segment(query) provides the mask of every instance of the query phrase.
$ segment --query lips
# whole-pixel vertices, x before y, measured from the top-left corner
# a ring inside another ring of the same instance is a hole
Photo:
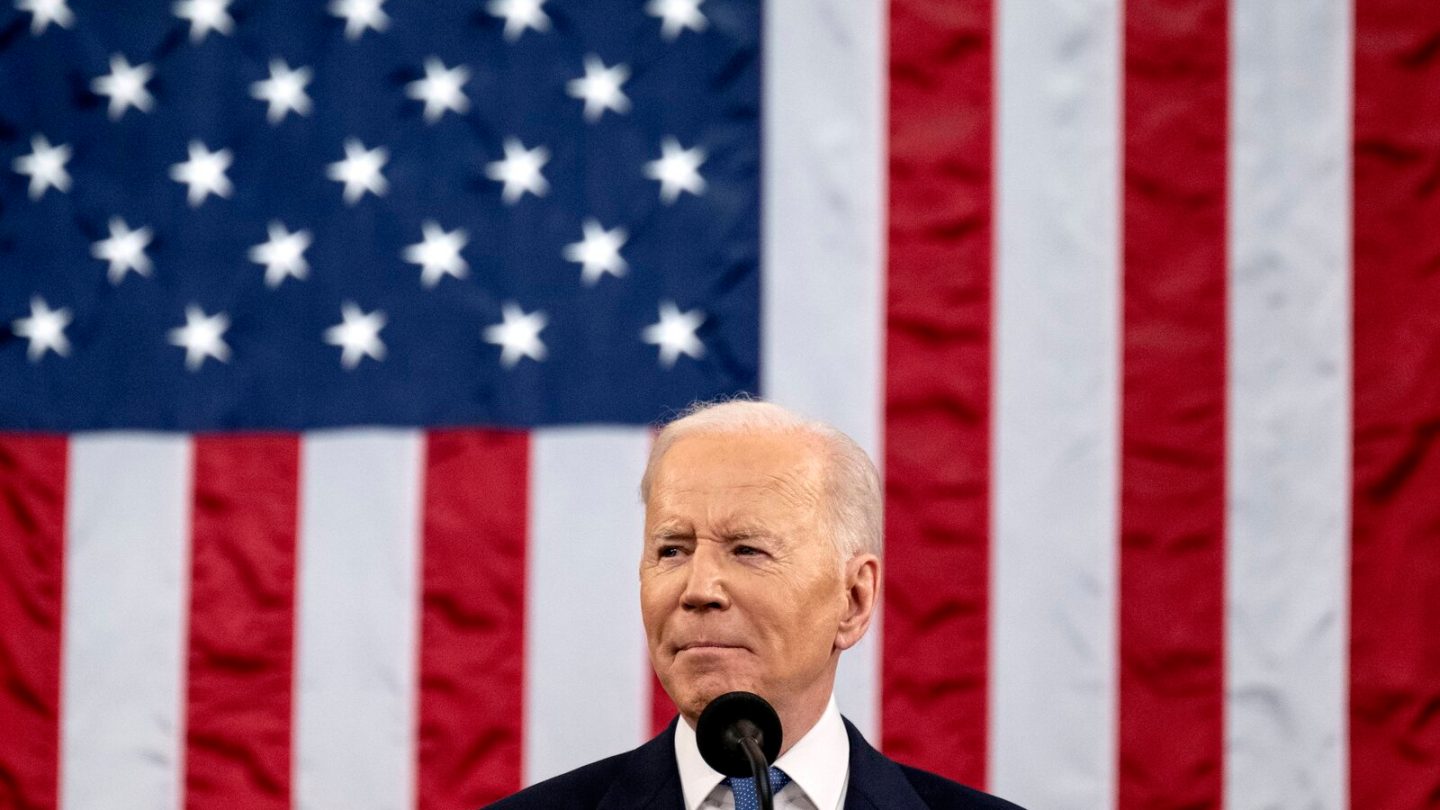
[[[728,642],[708,640],[696,640],[677,645],[676,650],[678,652],[693,650],[736,649],[744,649],[743,645]]]

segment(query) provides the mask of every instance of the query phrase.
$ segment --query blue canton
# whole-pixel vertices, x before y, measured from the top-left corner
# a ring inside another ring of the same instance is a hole
[[[580,423],[646,424],[698,398],[756,389],[759,374],[760,0],[643,3],[638,0],[512,0],[484,3],[378,0],[296,3],[225,0],[152,3],[58,0],[36,10],[0,9],[0,194],[0,429],[63,431],[128,428],[169,430],[300,429],[361,424],[534,426]]]

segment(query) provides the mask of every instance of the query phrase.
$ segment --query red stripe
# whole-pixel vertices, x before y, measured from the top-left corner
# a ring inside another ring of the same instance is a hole
[[[656,735],[665,730],[678,713],[677,708],[652,671],[651,676],[651,700],[650,723],[651,736]]]
[[[1350,689],[1350,807],[1376,810],[1440,807],[1440,90],[1440,4],[1410,0],[1363,0],[1356,5],[1354,203],[1354,463]]]
[[[289,436],[197,437],[194,442],[194,506],[192,520],[192,572],[187,693],[188,703],[185,760],[185,807],[192,810],[244,807],[254,810],[284,810],[291,806],[291,736],[299,441]]]
[[[1119,807],[1220,807],[1222,797],[1223,745],[1226,273],[1227,0],[1129,0],[1125,25],[1124,302],[1119,665]]]
[[[65,496],[67,469],[67,442],[59,437],[0,435],[0,730],[0,807],[28,810],[51,810],[57,807],[59,752],[59,697],[61,664]]]
[[[883,745],[889,755],[973,785],[985,782],[988,647],[990,320],[991,295],[992,9],[989,0],[960,3],[893,0],[890,15],[890,157],[886,423],[885,432],[887,581],[883,642]]]
[[[469,430],[432,433],[428,438],[423,529],[423,606],[421,622],[418,782],[420,810],[477,807],[510,794],[521,786],[524,617],[528,492],[529,440],[524,433]]]

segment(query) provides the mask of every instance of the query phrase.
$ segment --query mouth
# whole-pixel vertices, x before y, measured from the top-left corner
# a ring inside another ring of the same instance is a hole
[[[685,643],[677,646],[676,653],[691,651],[696,652],[704,652],[734,649],[738,650],[746,648],[742,645],[718,641],[700,640]]]

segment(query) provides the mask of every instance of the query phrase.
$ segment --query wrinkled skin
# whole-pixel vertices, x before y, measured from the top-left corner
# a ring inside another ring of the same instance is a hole
[[[696,434],[679,439],[655,466],[646,514],[644,550],[640,567],[642,611],[652,663],[660,681],[691,726],[711,699],[726,692],[746,689],[768,699],[781,715],[786,750],[816,723],[829,698],[840,653],[857,643],[868,628],[878,589],[879,561],[873,554],[860,554],[842,563],[822,519],[824,456],[814,438],[801,435],[763,434]]]

